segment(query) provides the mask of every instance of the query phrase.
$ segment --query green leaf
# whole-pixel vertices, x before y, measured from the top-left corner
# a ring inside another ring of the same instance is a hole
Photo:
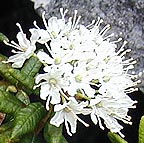
[[[28,88],[29,89],[33,89],[34,82],[34,78],[32,77],[30,77],[23,73],[21,73],[21,71],[17,69],[9,69],[9,73],[10,73],[12,77],[19,81],[20,84]]]
[[[47,142],[48,143],[68,143],[62,134],[62,128],[63,128],[62,124],[59,128],[52,125],[48,123],[47,123],[44,129],[44,137]]]
[[[21,90],[17,92],[16,97],[22,102],[26,105],[28,105],[30,103],[30,99],[28,95],[22,90]]]
[[[35,81],[34,77],[28,76],[20,71],[21,70],[13,69],[9,69],[9,72],[12,77],[16,79],[14,80],[17,80],[19,84],[17,84],[17,86],[21,86],[21,88],[29,94],[34,93],[37,95],[39,95],[39,92],[38,91],[33,89],[34,83],[35,85]]]
[[[0,83],[0,90],[5,91],[6,91],[8,86],[9,86],[9,83],[1,80]]]
[[[140,121],[139,128],[139,142],[137,143],[144,143],[144,116],[142,116]]]
[[[40,68],[42,65],[42,64],[39,60],[38,58],[33,56],[34,57],[32,57],[26,62],[21,70],[21,72],[28,76],[33,77],[39,72]]]
[[[10,129],[9,131],[4,132],[1,134],[0,135],[0,143],[13,143],[15,142],[10,139],[11,133]]]
[[[12,68],[10,64],[8,64],[2,62],[7,60],[7,57],[6,57],[1,54],[0,55],[0,74],[3,78],[7,80],[11,83],[15,85],[17,85],[18,82],[14,77],[13,78],[9,72],[9,68],[10,70]]]
[[[17,69],[12,68],[10,64],[3,63],[2,61],[6,61],[7,57],[4,56],[0,54],[0,74],[3,78],[7,80],[12,84],[19,88],[24,90],[29,96],[32,92],[33,93],[37,95],[39,95],[39,88],[38,88],[34,90],[33,87],[35,83],[35,81],[34,77],[30,76],[29,76],[25,73],[27,72],[31,75],[37,74],[35,73],[38,71],[39,67],[40,66],[38,62],[30,68],[28,65],[31,63],[28,62],[25,66],[25,68],[21,71]],[[28,70],[30,71],[26,71],[26,69]],[[32,68],[33,66],[33,70]]]
[[[10,137],[14,138],[33,131],[38,125],[38,124],[42,118],[43,118],[46,113],[46,111],[44,107],[41,103],[32,103],[30,104],[26,107],[22,109],[19,110],[15,116],[14,124],[14,128],[12,132],[12,136]]]
[[[109,140],[110,138],[111,143],[129,143],[126,141],[117,134],[115,133],[109,132],[108,134]]]
[[[17,96],[16,98],[13,94],[11,94],[8,92],[4,91],[0,89],[0,111],[4,113],[7,113],[12,115],[16,113],[19,109],[25,106],[18,98],[17,100]]]
[[[9,41],[7,37],[2,33],[0,33],[0,42],[3,42],[5,40],[7,43]]]
[[[20,139],[20,142],[18,143],[45,143],[39,138],[40,137],[35,135],[35,134],[30,133],[28,134],[23,135]]]
[[[5,123],[0,126],[0,134],[3,133],[13,127],[13,121],[8,121],[10,122]]]

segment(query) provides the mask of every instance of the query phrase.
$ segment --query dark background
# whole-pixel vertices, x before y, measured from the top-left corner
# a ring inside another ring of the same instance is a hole
[[[33,3],[28,0],[5,0],[0,5],[0,32],[6,35],[10,40],[15,40],[16,42],[16,35],[19,30],[15,23],[19,22],[20,23],[23,29],[24,33],[30,34],[29,33],[28,29],[32,27],[33,27],[33,21],[36,20],[39,26],[43,26],[43,24],[42,20],[39,16],[35,11],[33,7]],[[96,126],[91,122],[89,117],[82,116],[83,119],[90,124],[90,128],[85,128],[84,126],[79,123],[78,122],[77,132],[73,137],[69,137],[65,131],[65,127],[64,130],[64,135],[68,141],[70,143],[110,143],[108,139],[107,134],[108,130],[103,131],[97,126]],[[131,98],[138,101],[137,108],[135,109],[130,110],[129,115],[133,117],[132,118],[133,125],[126,125],[124,124],[123,134],[125,134],[125,139],[130,143],[137,143],[138,135],[138,131],[139,121],[142,115],[144,115],[144,97],[143,92],[139,91],[131,94],[130,93]],[[0,53],[5,54],[3,55],[9,56],[11,53],[11,48],[6,46],[2,43],[0,43]]]

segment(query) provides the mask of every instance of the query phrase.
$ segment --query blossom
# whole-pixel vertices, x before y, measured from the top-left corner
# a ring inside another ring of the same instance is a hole
[[[89,110],[88,109],[84,109],[88,104],[87,102],[83,102],[79,103],[74,99],[76,98],[71,97],[67,103],[66,100],[63,104],[59,104],[55,105],[54,110],[55,114],[50,121],[51,124],[56,126],[59,127],[64,121],[66,129],[68,134],[71,136],[72,136],[72,134],[76,133],[77,121],[79,121],[85,125],[86,127],[90,126],[78,117],[78,114],[85,114],[83,115],[89,114]],[[70,128],[69,126],[70,124]]]
[[[67,10],[60,9],[61,17],[62,18],[52,17],[47,22],[45,18],[45,12],[42,16],[45,27],[45,29],[41,29],[35,24],[35,28],[31,30],[38,32],[39,36],[38,42],[45,45],[48,52],[43,50],[38,52],[37,56],[44,66],[44,74],[39,74],[36,78],[36,87],[40,85],[40,98],[46,100],[46,107],[48,111],[50,103],[54,105],[54,110],[55,114],[50,121],[50,123],[58,127],[63,123],[65,124],[68,135],[71,135],[76,132],[77,120],[87,126],[87,124],[78,117],[79,114],[90,115],[91,119],[95,125],[99,125],[101,129],[108,128],[112,132],[119,133],[123,137],[124,135],[120,132],[123,128],[119,121],[126,123],[131,124],[131,117],[127,115],[130,108],[135,108],[136,101],[133,101],[127,94],[136,90],[137,90],[136,86],[139,82],[136,75],[132,75],[128,72],[133,68],[136,62],[133,58],[127,59],[126,54],[132,50],[123,48],[127,42],[125,40],[120,48],[119,48],[117,43],[122,41],[122,37],[112,42],[111,37],[115,35],[112,32],[112,34],[105,36],[107,32],[110,28],[109,24],[101,29],[100,24],[104,21],[99,18],[97,22],[93,21],[90,25],[86,26],[80,23],[81,16],[77,16],[77,10],[75,10],[73,17],[66,19],[65,17]],[[101,123],[103,119],[104,124]]]
[[[35,43],[36,43],[39,36],[37,32],[35,31],[31,31],[30,30],[31,34],[30,40],[27,39],[25,34],[24,34],[22,29],[19,23],[17,23],[18,28],[19,26],[20,32],[19,31],[17,35],[18,43],[20,44],[18,44],[13,41],[10,43],[9,43],[5,41],[4,41],[6,45],[10,46],[18,50],[19,51],[12,50],[13,53],[15,53],[15,55],[10,56],[7,61],[3,61],[6,63],[12,63],[12,67],[17,68],[21,68],[23,65],[25,61],[26,60],[30,58],[34,53],[35,49],[36,51],[36,47]]]
[[[117,99],[116,99],[112,97],[106,97],[102,95],[98,95],[93,99],[91,99],[90,104],[91,108],[92,106],[92,111],[90,115],[92,120],[94,123],[95,124],[99,123],[100,128],[104,130],[105,127],[102,125],[102,121],[101,121],[103,118],[105,126],[109,129],[110,129],[111,132],[118,133],[123,137],[125,136],[119,131],[124,128],[123,127],[123,126],[119,124],[118,120],[124,121],[122,122],[129,124],[133,124],[130,122],[131,118],[131,117],[127,115],[129,108],[135,108],[137,107],[133,104],[137,103],[137,101],[133,101],[130,97],[126,96],[120,97]]]
[[[37,75],[37,76],[35,81],[37,85],[33,87],[35,88],[40,86],[41,87],[40,92],[40,98],[44,100],[47,100],[46,107],[48,111],[49,109],[49,103],[54,104],[60,103],[61,99],[60,97],[62,93],[63,96],[64,94],[62,90],[62,88],[66,88],[64,87],[68,86],[68,83],[66,79],[62,78],[63,72],[59,70],[53,69],[51,69],[51,71],[41,74]]]
[[[45,16],[45,12],[43,12],[42,17],[44,23],[45,29],[39,28],[39,27],[36,22],[35,20],[34,23],[34,24],[36,28],[30,28],[33,30],[37,31],[39,34],[39,39],[37,41],[42,44],[44,44],[49,41],[55,39],[62,37],[64,34],[64,30],[65,32],[68,30],[65,31],[66,28],[67,30],[64,17],[67,12],[67,10],[63,12],[63,9],[60,10],[62,18],[58,19],[59,18],[55,17],[54,16],[49,19],[48,22],[46,21]]]
[[[74,67],[73,70],[73,74],[72,72],[69,76],[70,82],[69,88],[67,89],[69,94],[72,96],[73,96],[78,92],[76,91],[81,91],[82,93],[87,95],[88,96],[93,97],[95,93],[95,91],[92,87],[91,89],[90,83],[91,85],[91,80],[94,78],[91,76],[91,72],[86,69],[87,65],[86,66],[86,62],[78,62],[80,61],[76,62]]]

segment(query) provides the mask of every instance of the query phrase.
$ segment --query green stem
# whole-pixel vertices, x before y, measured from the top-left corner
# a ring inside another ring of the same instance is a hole
[[[53,105],[50,105],[50,108],[48,114],[42,119],[37,128],[35,131],[35,135],[38,135],[40,132],[44,127],[47,121],[51,118],[53,111]]]

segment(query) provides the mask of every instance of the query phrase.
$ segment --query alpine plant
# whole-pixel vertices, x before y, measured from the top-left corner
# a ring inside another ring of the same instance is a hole
[[[56,17],[52,17],[48,20],[45,19],[45,12],[43,12],[42,17],[45,29],[40,28],[34,20],[34,28],[28,29],[31,33],[30,41],[28,40],[22,30],[20,24],[17,24],[21,31],[17,34],[18,44],[12,41],[11,43],[5,42],[8,45],[16,49],[12,51],[15,55],[9,57],[6,63],[12,63],[13,68],[21,68],[26,60],[33,56],[37,56],[39,60],[43,65],[43,70],[36,76],[34,88],[40,87],[40,98],[46,101],[46,109],[49,111],[51,104],[54,109],[54,114],[49,123],[58,127],[64,123],[68,134],[71,136],[76,132],[77,122],[81,122],[84,126],[88,127],[89,125],[79,117],[80,114],[85,115],[89,115],[93,123],[98,126],[103,130],[107,127],[111,132],[118,133],[123,137],[124,137],[121,131],[124,127],[119,123],[121,121],[127,124],[132,124],[131,118],[128,114],[129,108],[136,108],[137,101],[133,101],[128,94],[137,90],[136,86],[139,82],[136,75],[132,75],[129,71],[133,69],[136,62],[133,58],[128,59],[126,54],[132,50],[124,48],[127,42],[120,38],[115,41],[111,40],[114,34],[107,34],[107,32],[110,28],[109,24],[104,27],[100,27],[103,21],[99,16],[97,20],[93,20],[90,25],[84,25],[80,23],[81,16],[78,16],[78,11],[75,9],[73,17],[65,18],[68,10],[60,9],[61,18]],[[36,43],[44,45],[46,50],[42,49],[36,50]],[[119,41],[123,41],[120,47],[118,45]]]

